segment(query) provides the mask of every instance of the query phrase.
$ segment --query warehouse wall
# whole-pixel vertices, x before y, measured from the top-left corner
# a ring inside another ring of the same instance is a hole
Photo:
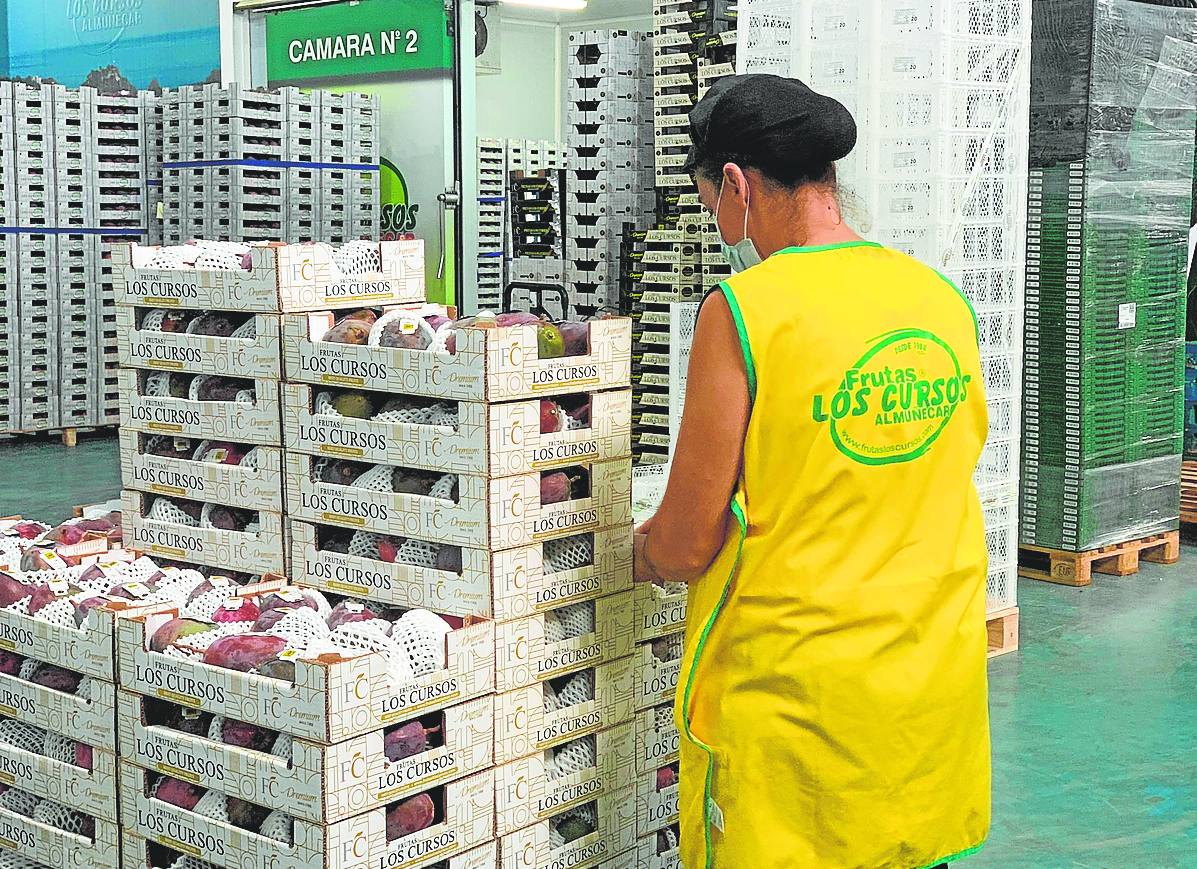
[[[502,71],[498,74],[479,74],[476,79],[477,133],[482,138],[505,138],[556,139],[558,119],[556,107],[559,101],[560,80],[558,52],[553,48],[557,41],[557,27],[552,23],[503,19],[500,30]]]
[[[649,31],[653,28],[650,6],[646,14],[605,19],[567,21],[560,25],[545,21],[504,18],[501,25],[502,72],[498,74],[478,74],[477,79],[477,134],[482,138],[524,138],[563,141],[566,94],[567,35],[571,30],[610,29]],[[545,50],[555,45],[557,50]]]

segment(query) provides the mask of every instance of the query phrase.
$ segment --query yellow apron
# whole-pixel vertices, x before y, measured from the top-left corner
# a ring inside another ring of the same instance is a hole
[[[682,732],[681,789],[682,854],[686,869],[920,869],[978,850],[987,833],[990,815],[990,767],[986,670],[986,547],[981,509],[971,478],[988,430],[975,319],[966,299],[946,279],[905,255],[865,242],[785,250],[721,285],[739,331],[753,400],[732,532],[712,567],[692,588],[676,716]]]

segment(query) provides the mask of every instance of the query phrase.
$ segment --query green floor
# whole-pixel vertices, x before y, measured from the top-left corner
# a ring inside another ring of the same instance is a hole
[[[1197,867],[1197,549],[1189,548],[1179,566],[1146,565],[1138,576],[1122,579],[1099,577],[1091,588],[1078,590],[1026,581],[1019,585],[1023,650],[990,663],[994,754],[994,823],[989,843],[981,854],[958,865],[1007,869],[1145,869],[1153,867]],[[70,451],[52,442],[0,446],[0,516],[16,512],[49,521],[69,517],[72,506],[114,498],[119,491],[116,440],[92,437]]]

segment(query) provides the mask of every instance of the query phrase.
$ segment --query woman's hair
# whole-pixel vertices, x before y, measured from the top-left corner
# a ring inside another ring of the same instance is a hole
[[[713,183],[718,183],[723,175],[724,166],[728,163],[734,163],[744,170],[754,169],[760,172],[766,180],[786,190],[794,191],[808,183],[836,188],[836,170],[834,162],[817,165],[804,165],[794,162],[779,160],[766,162],[757,157],[749,157],[732,153],[699,154],[695,160],[693,172],[696,178],[700,176]]]

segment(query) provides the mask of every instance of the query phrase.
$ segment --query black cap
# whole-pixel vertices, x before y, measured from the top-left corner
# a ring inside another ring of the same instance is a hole
[[[833,98],[816,93],[800,80],[765,74],[747,74],[719,79],[689,113],[692,144],[685,169],[693,173],[699,160],[708,155],[736,155],[752,166],[767,170],[771,167],[808,167],[816,169],[846,157],[855,146],[857,135],[856,123],[845,106]]]

